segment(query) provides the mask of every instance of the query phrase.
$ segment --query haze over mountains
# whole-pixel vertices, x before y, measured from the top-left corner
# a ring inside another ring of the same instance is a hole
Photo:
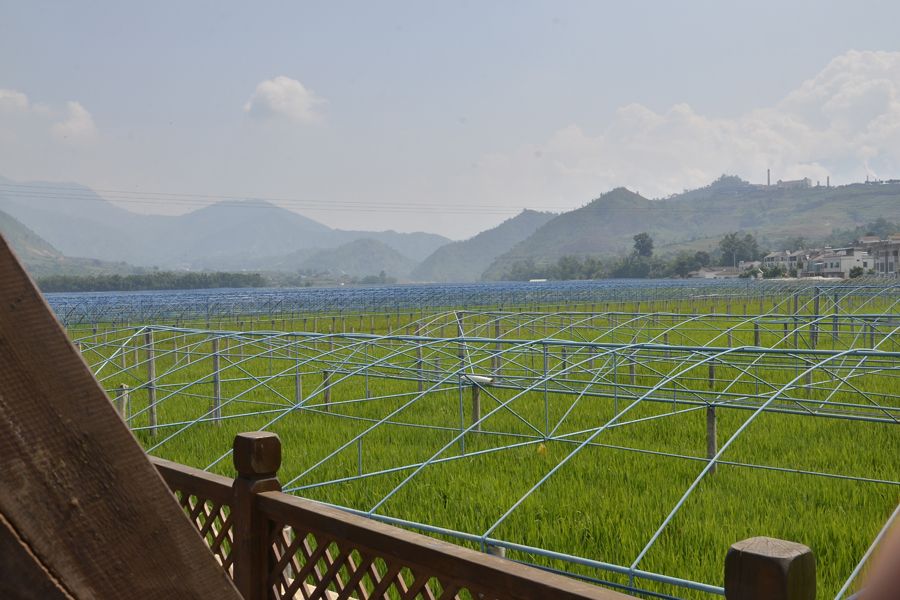
[[[441,283],[458,282],[471,282],[480,280],[483,272],[498,256],[511,249],[534,233],[538,229],[556,217],[554,213],[524,210],[520,214],[505,221],[496,227],[478,234],[467,240],[455,242],[442,246],[418,265],[412,273],[412,278],[418,281],[432,281]]]
[[[0,208],[49,242],[64,255],[86,257],[164,268],[189,268],[193,270],[225,268],[246,268],[235,266],[242,261],[252,262],[262,269],[284,256],[305,249],[334,248],[366,237],[386,244],[404,256],[417,262],[451,240],[439,235],[419,232],[415,233],[352,231],[333,229],[306,217],[263,201],[225,201],[179,216],[139,215],[111,204],[86,187],[68,183],[31,183],[53,189],[11,187],[17,183],[1,177]]]
[[[739,230],[755,234],[763,248],[777,249],[789,236],[821,237],[836,229],[848,229],[880,218],[897,220],[900,206],[900,184],[855,184],[836,188],[818,187],[789,190],[752,190],[739,177],[722,177],[708,186],[661,200],[649,200],[622,187],[612,190],[578,209],[560,215],[527,210],[495,227],[458,243],[436,234],[337,230],[269,203],[256,201],[225,201],[179,216],[139,215],[110,204],[85,187],[72,184],[41,184],[44,188],[15,187],[15,183],[0,177],[0,228],[35,275],[56,273],[133,272],[154,266],[164,269],[286,271],[329,271],[335,276],[366,276],[385,271],[388,276],[426,282],[464,282],[499,279],[517,263],[527,260],[546,265],[565,255],[608,257],[631,251],[633,235],[644,230],[653,236],[658,254],[664,255],[683,250],[711,249],[724,234]]]

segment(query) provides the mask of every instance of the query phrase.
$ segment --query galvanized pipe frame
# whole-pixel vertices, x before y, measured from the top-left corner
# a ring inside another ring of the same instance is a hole
[[[825,416],[832,418],[863,419],[895,423],[898,407],[878,406],[879,410],[888,413],[889,419],[874,419],[860,411],[871,407],[861,404],[826,402],[828,406],[842,408],[822,410],[823,403],[819,400],[813,401],[821,406],[815,410],[790,410],[791,406],[803,407],[809,400],[787,397],[784,403],[776,403],[778,394],[760,394],[754,401],[751,395],[737,395],[730,397],[724,392],[713,392],[714,397],[704,399],[704,391],[685,386],[678,387],[678,378],[657,369],[653,365],[669,362],[688,366],[684,371],[689,371],[712,360],[719,361],[720,369],[732,368],[747,375],[750,367],[759,367],[759,360],[766,357],[776,357],[777,361],[763,366],[779,372],[791,371],[790,363],[778,365],[778,361],[788,361],[802,362],[809,370],[824,369],[823,365],[832,362],[846,361],[850,357],[859,358],[857,362],[845,367],[840,366],[831,370],[832,380],[837,372],[836,386],[832,392],[832,396],[840,386],[853,387],[851,381],[867,375],[896,376],[897,372],[895,362],[900,353],[870,350],[863,348],[840,351],[800,349],[775,349],[750,346],[736,348],[645,343],[623,344],[596,342],[582,342],[551,337],[537,340],[484,337],[463,337],[437,338],[426,336],[408,336],[404,335],[374,336],[367,334],[312,334],[301,332],[225,332],[159,327],[155,326],[141,329],[133,335],[140,337],[143,332],[149,330],[161,333],[169,332],[179,335],[191,335],[209,338],[216,336],[242,342],[245,346],[254,348],[254,353],[245,352],[245,359],[237,364],[265,357],[271,352],[281,354],[280,361],[301,360],[306,364],[328,362],[329,368],[347,378],[358,377],[364,369],[369,377],[399,378],[415,381],[422,377],[422,372],[409,366],[415,363],[415,349],[423,347],[433,350],[433,354],[426,356],[442,355],[450,362],[456,357],[455,348],[462,343],[468,350],[466,354],[468,360],[455,370],[433,370],[433,385],[422,394],[406,393],[398,396],[413,398],[408,403],[373,426],[398,425],[395,418],[402,414],[403,409],[433,391],[452,388],[462,382],[462,375],[468,370],[473,371],[482,364],[489,364],[490,359],[495,356],[503,357],[506,374],[503,383],[496,388],[524,393],[549,387],[552,394],[574,395],[610,398],[610,392],[593,393],[587,391],[591,384],[595,387],[602,383],[616,388],[614,392],[625,400],[638,398],[642,402],[671,403],[672,399],[667,394],[680,390],[694,395],[694,399],[680,397],[677,401],[690,408],[669,413],[675,415],[711,404],[717,407],[751,410],[756,414],[760,412],[788,412],[810,416]],[[595,428],[578,432],[555,433],[564,420],[560,420],[551,436],[535,436],[531,439],[490,449],[489,453],[551,440],[569,444],[576,443],[582,448],[597,445],[593,441],[604,429],[615,426],[614,422]],[[222,418],[238,418],[251,415],[273,414],[276,420],[297,407],[291,404],[290,399],[280,394],[270,382],[282,377],[289,377],[297,372],[296,363],[266,377],[244,371],[244,380],[256,382],[252,389],[261,388],[268,389],[285,403],[285,408],[228,415]],[[646,385],[637,387],[611,381],[610,374],[613,370],[609,358],[624,355],[634,359],[642,370],[641,377],[656,377],[661,380],[656,386]],[[528,356],[534,357],[539,354],[536,348],[563,347],[572,350],[566,354],[570,364],[564,368],[558,368],[562,363],[560,354],[548,353],[557,362],[552,362],[545,376],[541,368],[528,367],[526,361]],[[111,364],[115,364],[116,352],[122,348],[118,339],[108,344],[113,350],[113,356],[107,357],[103,355],[102,342],[88,347],[86,351],[104,357],[94,365],[98,371]],[[153,449],[159,448],[168,440],[201,422],[210,421],[210,412],[199,419],[177,423],[180,432],[159,442]],[[434,456],[432,461],[420,464],[402,466],[392,470],[425,469],[428,465],[448,460],[457,460],[460,456],[441,458],[439,454]],[[600,368],[594,370],[591,383],[574,377],[577,372],[592,373],[585,366],[589,360],[601,361]],[[360,356],[360,347],[380,349],[386,354],[379,358],[372,354],[372,362],[368,362],[368,350],[362,363],[352,359]],[[172,391],[159,402],[175,397],[189,387],[205,381],[201,380],[172,387]],[[515,544],[491,538],[488,531],[479,538],[486,543],[512,548]],[[843,478],[861,481],[870,479],[831,473],[819,473],[808,470],[807,474],[835,478]],[[321,394],[321,385],[305,401],[308,405],[300,407],[304,410],[317,410],[321,413],[321,405],[308,404],[310,400]],[[796,384],[801,374],[794,378],[795,385],[787,384],[780,389],[781,394],[794,390],[805,390],[805,384]],[[556,334],[569,335],[583,331],[561,322],[562,327]],[[662,453],[668,456],[691,460],[705,461],[705,458],[669,453]],[[325,352],[318,352],[315,345],[336,344],[336,349]],[[736,379],[720,378],[715,380],[715,386],[735,384]],[[770,465],[740,464],[748,468],[779,469]],[[200,354],[200,345],[205,342],[195,342],[189,346],[194,354]],[[663,575],[647,574],[649,579],[672,582]],[[597,351],[588,358],[576,352],[587,348]],[[522,440],[522,434],[507,434],[484,431],[482,435],[513,435]],[[645,322],[672,315],[644,315]],[[725,362],[725,358],[736,359],[744,356],[757,358],[752,360]],[[157,379],[179,372],[173,364],[173,371],[162,372]],[[881,343],[894,337],[896,331],[886,332]],[[515,397],[495,410],[510,410],[509,405]],[[587,440],[578,441],[571,438],[578,434],[588,436]],[[630,572],[642,578],[641,571],[632,566]],[[518,377],[514,375],[516,365],[525,373]],[[627,448],[626,451],[652,452],[641,448]],[[166,389],[166,384],[156,382],[157,388]],[[157,353],[158,358],[164,357],[171,351]],[[317,485],[330,485],[335,481],[323,481]],[[238,397],[227,400],[226,404],[239,401]],[[500,352],[492,351],[498,344],[503,348]],[[666,418],[670,414],[661,414],[652,418]],[[471,432],[471,426],[462,433],[463,437]],[[566,320],[570,315],[552,315]],[[373,518],[377,516],[374,509],[368,513]],[[899,483],[890,481],[878,481],[894,485]],[[336,413],[336,418],[351,418]],[[313,486],[307,485],[295,489],[308,489]],[[420,529],[427,530],[425,524],[418,524]],[[700,377],[693,380],[698,382],[707,380]],[[374,473],[366,473],[363,477],[372,477]],[[380,400],[386,397],[374,397],[370,400]],[[349,440],[346,446],[352,445],[355,440]],[[878,315],[866,315],[867,320]],[[708,590],[708,585],[696,583]],[[369,398],[351,402],[365,402]],[[672,382],[672,387],[666,387],[667,382]],[[541,325],[541,320],[535,319],[536,324]],[[378,371],[378,367],[385,368],[383,372]],[[405,372],[410,375],[397,377]],[[223,383],[236,380],[224,379]],[[596,319],[607,315],[595,315]],[[81,344],[88,344],[87,340],[82,340]],[[695,318],[687,321],[696,323]],[[510,509],[511,513],[519,503]],[[678,330],[670,327],[667,331]],[[842,367],[847,373],[841,374]],[[270,350],[268,343],[274,344]],[[490,412],[482,421],[490,417]],[[518,379],[518,385],[512,385]]]
[[[109,324],[113,326],[148,323],[171,324],[180,321],[207,323],[238,318],[292,319],[313,315],[372,315],[399,310],[449,310],[460,307],[478,309],[510,307],[522,309],[532,306],[587,305],[601,303],[746,299],[763,297],[782,298],[781,305],[788,303],[785,297],[800,297],[804,306],[825,298],[823,308],[858,298],[866,298],[863,307],[874,299],[895,298],[898,294],[896,280],[867,278],[862,281],[766,280],[671,280],[650,282],[635,280],[528,283],[429,285],[363,288],[349,290],[325,289],[177,292],[98,294],[46,294],[48,301],[65,326]],[[889,304],[896,310],[896,299]]]
[[[662,361],[669,362],[661,356],[666,353],[675,353],[675,361],[689,361],[690,357],[677,355],[682,352],[696,353],[696,348],[681,346],[664,346],[640,344],[623,346],[634,352],[640,352],[645,359],[641,361],[642,366],[653,370],[650,366],[653,362]],[[399,363],[396,361],[384,364],[390,366],[391,372],[382,372],[366,367],[371,375],[375,377],[388,377],[392,379],[401,379],[408,378],[412,380],[419,380],[423,375],[436,376],[439,372],[435,370],[431,372],[415,370],[409,377],[402,376],[403,371],[409,372],[409,365],[415,361],[410,352],[399,351],[396,356],[408,356],[408,364]],[[467,341],[468,345],[482,344],[495,345],[500,344],[507,346],[511,344],[515,346],[513,351],[520,352],[525,348],[538,346],[545,347],[551,344],[546,340],[533,341],[529,340],[496,340],[492,338],[472,338]],[[253,341],[259,336],[251,336],[230,334],[225,336],[225,339],[233,339],[242,340],[257,347],[253,354],[247,353],[248,361],[268,354],[273,355],[281,353],[276,345],[271,348],[259,346],[259,342]],[[572,390],[571,385],[584,385],[583,381],[575,379],[567,381],[551,368],[549,380],[552,384],[562,387],[554,387],[554,391],[564,392]],[[597,349],[610,346],[608,344],[596,343],[589,344],[554,340],[553,346],[574,347],[575,351],[569,353],[573,360],[577,354],[577,350],[586,348]],[[419,347],[427,341],[429,349],[435,345],[433,338],[412,338]],[[104,359],[103,363],[96,370],[99,376],[105,366],[111,362],[119,351],[118,345],[111,358]],[[873,353],[872,358],[884,360],[888,358],[894,361],[894,357],[886,355],[882,352]],[[870,372],[874,367],[880,370],[891,367],[886,365],[884,367],[870,360],[869,367]],[[273,339],[270,335],[269,340],[274,339],[283,343],[284,334],[276,334]],[[406,339],[405,336],[391,336],[390,340],[399,342]],[[442,354],[452,360],[452,350],[445,349]],[[433,355],[425,356],[425,364],[431,364]],[[531,369],[531,377],[541,377],[537,370]],[[190,347],[184,347],[181,352],[189,351],[196,355],[197,350],[191,350]],[[331,370],[339,371],[343,368],[339,365],[331,365]],[[506,380],[510,382],[513,378],[508,367]],[[767,368],[786,368],[770,364],[762,364]],[[311,359],[317,358],[321,360],[328,355],[312,355]],[[332,343],[334,339],[342,339],[346,336],[336,335],[331,337]],[[799,351],[792,351],[788,354],[794,357],[798,356]],[[518,361],[513,360],[506,363],[515,367]],[[96,348],[88,348],[88,352],[97,353]],[[284,354],[278,359],[289,359],[288,355]],[[295,334],[287,334],[288,337],[300,337]],[[628,389],[628,384],[622,384],[622,389]],[[715,350],[711,348],[708,350],[722,352],[722,348]],[[550,353],[551,358],[557,358],[556,354]],[[682,386],[684,391],[688,392],[689,388]],[[493,353],[502,357],[504,353]],[[361,334],[364,339],[371,337]],[[134,389],[141,389],[140,384]],[[592,359],[585,359],[582,363]],[[526,364],[525,371],[529,371]],[[230,352],[235,352],[233,347]],[[321,335],[316,339],[322,339]],[[574,368],[569,371],[575,372]],[[767,355],[773,352],[766,352]],[[517,379],[522,379],[520,375]]]

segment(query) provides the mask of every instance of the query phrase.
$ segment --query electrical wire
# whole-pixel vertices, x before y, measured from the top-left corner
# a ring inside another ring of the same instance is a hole
[[[132,192],[120,190],[74,190],[67,187],[0,183],[0,194],[23,199],[33,198],[100,202],[114,200],[118,203],[159,205],[172,205],[184,207],[204,207],[212,205],[207,200],[218,201],[228,207],[300,210],[314,210],[368,212],[458,214],[516,214],[524,209],[543,211],[565,211],[575,208],[558,206],[512,207],[497,205],[444,204],[434,205],[393,202],[332,201],[281,198],[248,198],[237,196],[158,193],[154,192]]]

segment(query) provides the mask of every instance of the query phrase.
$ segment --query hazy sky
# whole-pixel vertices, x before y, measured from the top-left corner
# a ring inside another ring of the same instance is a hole
[[[879,2],[362,2],[352,3],[0,2],[0,175],[17,180],[71,181],[91,186],[115,202],[136,191],[123,206],[142,212],[183,212],[220,197],[268,198],[333,227],[437,232],[458,240],[494,225],[525,207],[559,211],[574,208],[619,185],[653,198],[704,185],[724,172],[760,183],[770,167],[774,179],[808,178],[840,184],[865,179],[865,163],[878,178],[900,178],[900,1]]]

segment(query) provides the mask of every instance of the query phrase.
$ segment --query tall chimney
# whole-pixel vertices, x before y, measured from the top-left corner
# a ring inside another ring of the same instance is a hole
[[[771,184],[770,169],[767,169],[767,186],[770,186]]]
[[[826,182],[827,181],[826,187],[829,187],[830,189],[830,176],[827,176]]]

